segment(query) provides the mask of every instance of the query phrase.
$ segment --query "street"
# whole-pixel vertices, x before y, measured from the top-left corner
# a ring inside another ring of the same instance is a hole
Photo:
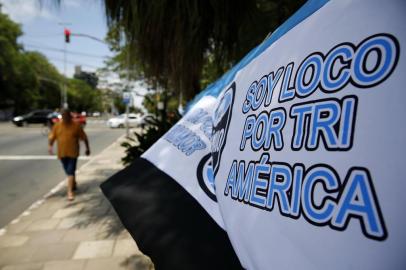
[[[48,155],[47,148],[47,136],[41,134],[42,125],[32,125],[28,127],[18,128],[10,123],[0,123],[0,203],[1,207],[0,212],[0,228],[4,226],[18,216],[34,202],[39,199],[48,192],[56,185],[63,180],[65,176],[62,168],[58,160]],[[122,129],[117,129],[113,130],[106,127],[101,121],[87,124],[85,131],[89,137],[91,152],[91,156],[96,155],[111,144],[118,138],[126,132]],[[78,162],[77,170],[87,162],[88,158],[84,156],[84,144],[81,142],[81,158]],[[53,151],[56,152],[56,144]],[[78,184],[80,189],[80,181]]]

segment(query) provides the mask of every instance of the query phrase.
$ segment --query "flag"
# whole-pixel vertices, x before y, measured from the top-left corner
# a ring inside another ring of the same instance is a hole
[[[403,174],[406,131],[403,118],[406,114],[405,97],[405,57],[402,49],[406,41],[405,16],[406,6],[403,1],[385,1],[309,1],[267,39],[255,48],[234,67],[193,101],[187,114],[137,161],[151,165],[156,172],[166,176],[157,177],[141,166],[128,168],[126,177],[118,175],[109,180],[102,188],[134,237],[141,237],[142,231],[131,227],[134,223],[147,224],[134,217],[145,208],[132,208],[132,202],[141,193],[131,189],[142,179],[160,178],[165,185],[174,185],[186,195],[201,215],[211,220],[213,227],[224,239],[224,246],[215,254],[228,259],[231,266],[236,260],[229,248],[230,242],[240,263],[226,269],[242,267],[246,269],[402,269],[406,263],[402,252],[406,246],[405,219],[402,214],[405,203]],[[189,220],[186,216],[173,221],[172,216],[159,215],[160,218],[174,223]],[[220,236],[210,243],[221,246]],[[193,231],[188,237],[197,237],[201,231]],[[210,263],[217,262],[218,257],[210,257]],[[208,269],[218,269],[212,265]]]
[[[223,228],[223,223],[216,199],[210,148],[211,143],[212,125],[211,115],[217,100],[212,96],[205,96],[195,104],[176,125],[172,128],[137,160],[101,185],[103,191],[114,207],[122,222],[134,239],[142,252],[151,257],[156,269],[242,269],[238,259]]]

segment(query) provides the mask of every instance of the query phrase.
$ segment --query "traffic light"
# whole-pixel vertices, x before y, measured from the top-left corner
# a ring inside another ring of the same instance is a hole
[[[66,43],[70,43],[70,37],[71,33],[69,29],[65,28],[64,31],[65,41]]]

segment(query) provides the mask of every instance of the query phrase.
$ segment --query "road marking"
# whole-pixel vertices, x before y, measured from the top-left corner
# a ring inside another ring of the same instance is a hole
[[[0,155],[0,160],[8,160],[12,161],[17,160],[55,160],[59,159],[55,156],[47,155]],[[92,158],[89,156],[79,156],[78,159],[81,160],[89,160]]]

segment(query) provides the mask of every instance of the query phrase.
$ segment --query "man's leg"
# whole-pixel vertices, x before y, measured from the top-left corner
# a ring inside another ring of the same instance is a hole
[[[75,175],[71,176],[73,177],[73,183],[72,190],[75,191],[77,190],[77,184]]]
[[[73,200],[74,198],[74,193],[73,189],[74,185],[75,177],[74,175],[68,175],[67,179],[68,181],[67,186],[68,184],[68,198],[69,200]]]
[[[77,190],[77,184],[75,175],[76,171],[77,162],[77,158],[73,158],[75,159],[72,159],[72,167],[73,183],[72,190],[75,191]]]
[[[74,198],[74,192],[76,184],[75,177],[75,175],[77,160],[76,158],[68,158],[67,160],[68,166],[67,165],[68,184],[68,200],[73,200]]]

